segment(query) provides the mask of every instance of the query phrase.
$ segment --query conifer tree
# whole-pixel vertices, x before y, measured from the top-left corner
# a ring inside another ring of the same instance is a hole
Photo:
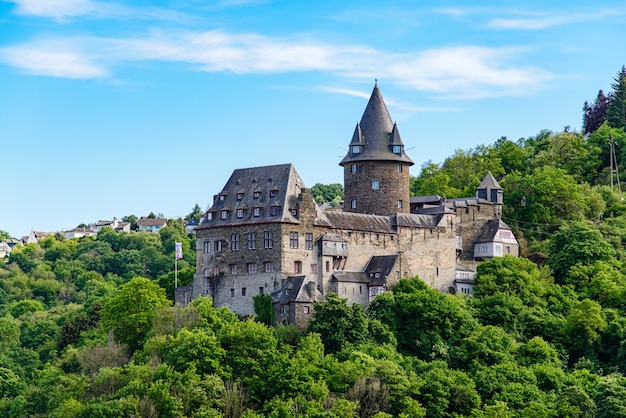
[[[626,129],[626,66],[623,66],[620,72],[616,76],[612,85],[613,92],[610,98],[610,102],[607,110],[607,114],[606,118],[609,125],[614,128],[622,128]]]

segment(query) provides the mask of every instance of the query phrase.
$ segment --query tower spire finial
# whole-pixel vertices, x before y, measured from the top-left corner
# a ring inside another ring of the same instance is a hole
[[[377,87],[377,78],[375,78],[375,87]]]

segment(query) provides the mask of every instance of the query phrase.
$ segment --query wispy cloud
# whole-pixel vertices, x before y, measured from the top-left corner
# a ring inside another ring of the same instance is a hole
[[[104,77],[115,72],[115,68],[135,61],[183,63],[199,71],[247,74],[280,73],[311,71],[325,72],[350,80],[370,80],[379,77],[411,89],[461,97],[480,97],[519,94],[539,86],[554,75],[538,68],[515,66],[515,57],[526,52],[523,48],[492,48],[471,46],[443,48],[397,54],[357,45],[331,45],[309,39],[293,39],[275,38],[254,34],[232,34],[219,30],[200,32],[182,31],[175,33],[153,32],[141,38],[126,39],[118,38],[82,38],[41,40],[0,49],[0,60],[33,74],[72,78]]]
[[[60,22],[64,22],[72,20],[79,17],[111,18],[154,19],[159,20],[185,22],[191,21],[193,18],[188,15],[176,11],[153,7],[136,8],[110,2],[87,0],[0,0],[9,3],[14,3],[16,6],[15,13],[21,15],[33,16],[50,18]]]

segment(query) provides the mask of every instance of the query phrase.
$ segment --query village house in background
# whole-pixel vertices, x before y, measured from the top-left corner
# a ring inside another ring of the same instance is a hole
[[[367,304],[378,294],[392,288],[400,278],[418,276],[430,286],[442,292],[472,294],[475,263],[505,254],[518,255],[518,244],[510,229],[501,219],[503,199],[502,189],[489,172],[472,198],[446,199],[439,196],[410,197],[409,170],[413,163],[407,154],[397,126],[391,118],[376,84],[360,122],[356,126],[346,155],[339,164],[344,171],[344,205],[342,210],[322,210],[292,164],[288,164],[236,169],[220,192],[214,196],[212,205],[196,229],[196,272],[192,285],[176,289],[176,302],[184,304],[200,296],[210,296],[216,306],[226,306],[241,316],[254,315],[253,296],[272,293],[276,323],[293,324],[303,327],[312,315],[315,301],[325,301],[325,295],[333,291],[350,303]]]

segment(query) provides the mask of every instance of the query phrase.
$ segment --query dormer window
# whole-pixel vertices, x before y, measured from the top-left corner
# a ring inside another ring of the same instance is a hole
[[[269,196],[272,197],[276,197],[278,192],[278,190],[277,189],[274,189],[270,190]]]
[[[220,194],[219,196],[219,200],[222,201],[224,201],[226,196],[224,194]]]
[[[253,215],[254,217],[258,217],[260,216],[261,208],[259,207],[255,207],[253,210]]]
[[[222,210],[221,213],[221,219],[227,219],[228,217],[228,210]]]
[[[392,148],[392,152],[395,154],[399,154],[399,156],[402,152],[402,146],[400,145],[393,145]]]
[[[298,215],[298,210],[296,209],[291,209],[291,211],[290,211],[292,216],[297,217]]]
[[[237,209],[237,218],[243,218],[244,214],[244,209]]]
[[[242,200],[244,196],[244,193],[240,192],[241,193],[237,193],[237,200]]]
[[[260,195],[260,192],[258,191],[254,191],[253,193],[253,197],[254,199],[258,199]]]
[[[208,212],[207,215],[207,220],[213,220],[213,212]]]
[[[270,209],[270,214],[271,216],[275,216],[278,215],[278,206],[271,206]]]
[[[360,154],[362,151],[362,146],[360,145],[353,145],[351,148],[352,155],[353,154]]]

